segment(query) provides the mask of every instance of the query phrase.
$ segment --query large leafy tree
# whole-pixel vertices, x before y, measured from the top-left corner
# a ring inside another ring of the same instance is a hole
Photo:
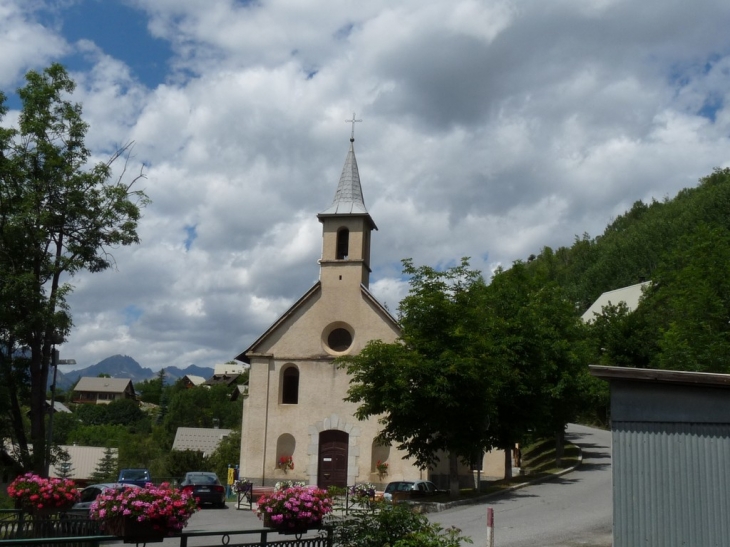
[[[680,239],[680,244],[667,255],[642,303],[640,317],[647,317],[654,329],[658,349],[651,364],[657,368],[719,373],[730,373],[730,278],[727,273],[730,262],[730,229],[701,223],[690,233]]]
[[[469,460],[489,447],[490,442],[489,423],[495,416],[494,395],[499,388],[500,375],[490,373],[490,362],[483,358],[482,335],[482,307],[479,303],[483,297],[484,282],[480,273],[469,268],[465,258],[460,265],[441,272],[429,267],[415,267],[410,260],[404,260],[404,273],[410,277],[410,291],[400,305],[402,335],[397,343],[370,342],[359,355],[341,357],[338,361],[352,377],[347,400],[360,404],[355,414],[360,420],[377,415],[382,425],[380,436],[383,441],[395,443],[423,468],[436,463],[440,450],[449,454],[450,490],[458,495],[458,459]]]
[[[44,418],[44,404],[53,344],[62,341],[73,325],[65,298],[72,288],[64,279],[81,271],[100,272],[113,265],[112,248],[138,242],[137,225],[146,197],[142,192],[131,189],[138,176],[128,183],[112,177],[112,164],[130,149],[125,147],[113,154],[109,161],[90,165],[90,152],[84,143],[88,125],[83,121],[81,106],[68,100],[76,85],[61,65],[53,64],[42,72],[30,71],[26,77],[26,84],[17,91],[23,105],[16,126],[0,127],[0,343],[0,372],[3,384],[9,387],[12,394],[9,402],[13,437],[22,467],[45,474],[46,437]],[[21,406],[24,402],[30,406],[30,436],[23,428]],[[0,118],[8,111],[0,94]],[[26,361],[18,361],[19,348],[25,348]],[[23,400],[23,385],[30,385],[27,401]],[[29,441],[33,447],[32,454],[28,449]]]
[[[514,445],[532,436],[557,435],[557,454],[562,449],[562,436],[566,424],[575,418],[583,408],[583,392],[588,381],[587,358],[588,354],[584,328],[578,318],[573,304],[561,288],[541,275],[533,273],[522,262],[517,262],[508,270],[497,270],[491,283],[485,290],[485,321],[488,328],[484,331],[485,351],[492,370],[501,375],[500,388],[495,397],[497,419],[491,425],[492,445],[505,450],[505,475],[510,476],[509,452]]]

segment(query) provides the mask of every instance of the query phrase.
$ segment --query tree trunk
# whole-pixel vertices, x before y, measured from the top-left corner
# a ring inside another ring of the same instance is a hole
[[[458,456],[451,451],[449,454],[449,492],[450,496],[454,497],[458,497],[460,493],[458,469]]]
[[[512,449],[511,445],[507,445],[507,446],[503,448],[504,452],[504,479],[508,480],[512,478]]]
[[[31,346],[30,374],[31,378],[30,407],[30,420],[31,424],[30,439],[33,447],[32,456],[32,467],[31,471],[42,476],[46,476],[46,458],[47,450],[46,441],[45,412],[46,389],[50,356],[50,344],[43,344],[39,341],[32,341]]]
[[[564,433],[564,429],[560,429],[560,430],[556,432],[555,438],[556,444],[555,450],[556,456],[556,467],[560,468],[562,463],[562,459],[564,454],[564,440],[565,438]]]

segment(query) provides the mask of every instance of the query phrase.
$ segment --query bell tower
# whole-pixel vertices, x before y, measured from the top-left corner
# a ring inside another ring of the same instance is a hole
[[[354,149],[354,124],[355,120],[353,114],[353,133],[350,140],[350,146],[335,195],[331,206],[317,216],[323,227],[323,242],[320,277],[323,287],[341,285],[369,286],[370,262],[370,243],[372,230],[377,228],[365,207]]]

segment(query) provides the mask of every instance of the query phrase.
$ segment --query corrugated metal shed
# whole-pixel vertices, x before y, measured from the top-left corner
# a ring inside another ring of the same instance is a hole
[[[730,544],[730,472],[727,468],[730,458],[730,375],[591,366],[591,372],[596,376],[610,381],[613,453],[614,547],[652,547],[725,546]]]

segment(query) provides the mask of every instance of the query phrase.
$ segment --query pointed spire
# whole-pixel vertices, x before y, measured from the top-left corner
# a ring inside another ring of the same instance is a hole
[[[354,138],[351,138],[349,151],[347,156],[333,202],[329,208],[321,213],[321,215],[344,214],[368,214],[364,202],[357,164],[354,151]]]

